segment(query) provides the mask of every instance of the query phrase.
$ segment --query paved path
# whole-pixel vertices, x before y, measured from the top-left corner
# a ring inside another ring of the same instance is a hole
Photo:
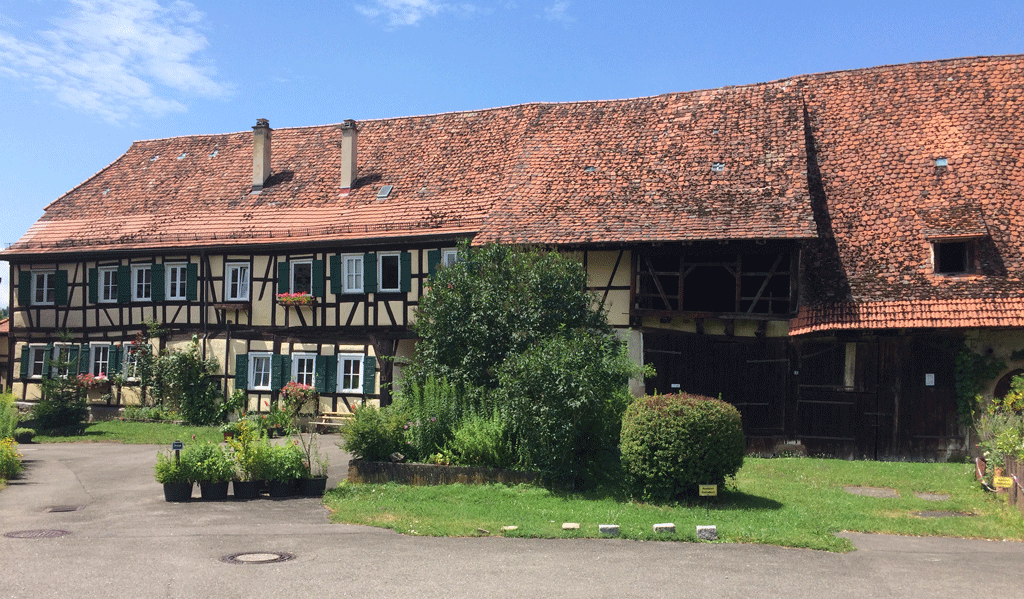
[[[167,504],[151,474],[157,447],[107,444],[23,445],[29,471],[0,493],[0,532],[62,528],[72,534],[58,538],[26,539],[0,537],[0,598],[207,598],[296,596],[456,598],[613,597],[805,598],[886,597],[1024,597],[1024,544],[950,539],[848,535],[859,550],[843,555],[768,546],[629,541],[617,539],[542,540],[494,538],[452,539],[407,536],[368,527],[329,524],[326,511],[316,499]],[[295,559],[271,564],[229,564],[220,558],[242,552],[289,552]],[[347,456],[331,446],[334,483],[342,473]],[[58,513],[44,511],[56,505],[84,505],[79,511]]]

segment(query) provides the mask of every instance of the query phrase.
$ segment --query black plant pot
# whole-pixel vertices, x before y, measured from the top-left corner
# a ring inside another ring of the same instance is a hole
[[[191,499],[193,483],[189,482],[173,482],[163,484],[165,501],[170,502],[186,502]]]
[[[258,498],[264,481],[232,481],[234,499],[243,500],[249,500]]]
[[[201,496],[203,500],[214,501],[222,501],[227,498],[229,481],[224,481],[222,482],[200,482],[200,486]]]
[[[326,489],[327,477],[321,478],[307,478],[299,479],[298,483],[299,489],[299,494],[308,497],[322,496]]]
[[[295,492],[295,479],[290,479],[286,480],[273,480],[269,481],[269,495],[276,498],[293,496]]]

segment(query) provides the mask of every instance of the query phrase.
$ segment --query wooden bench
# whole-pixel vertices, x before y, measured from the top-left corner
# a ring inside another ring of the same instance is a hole
[[[311,423],[317,432],[333,428],[340,428],[346,422],[353,418],[353,413],[346,411],[342,412],[322,412],[318,417],[319,419]]]

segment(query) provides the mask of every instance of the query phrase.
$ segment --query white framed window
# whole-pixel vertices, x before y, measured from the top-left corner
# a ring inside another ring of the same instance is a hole
[[[52,358],[54,362],[50,369],[50,377],[74,376],[78,374],[78,366],[80,359],[79,353],[81,349],[77,345],[66,343],[54,344]]]
[[[102,376],[108,376],[110,371],[109,369],[110,351],[111,345],[107,343],[95,343],[90,345],[90,372],[95,377]]]
[[[237,263],[233,264],[227,264],[225,268],[225,299],[228,301],[249,301],[249,296],[250,268],[249,264],[244,264]]]
[[[454,264],[458,261],[458,250],[455,248],[446,248],[441,251],[441,259],[440,266],[445,267],[450,266]]]
[[[363,364],[364,356],[357,354],[340,354],[337,356],[338,362],[338,372],[337,379],[339,392],[359,393],[363,393],[362,384]]]
[[[290,263],[290,288],[292,293],[312,294],[312,260],[294,261]]]
[[[138,265],[132,267],[132,301],[150,301],[152,298],[152,268],[150,264]]]
[[[378,268],[378,291],[383,292],[397,292],[401,291],[401,265],[400,253],[380,253],[377,258]]]
[[[363,284],[363,254],[341,256],[343,268],[343,293],[361,293],[364,291]]]
[[[187,263],[174,263],[165,265],[166,290],[165,297],[168,300],[185,300],[187,296]]]
[[[291,356],[291,379],[298,383],[311,386],[315,386],[315,364],[316,354],[308,353],[293,353]]]
[[[55,301],[55,277],[56,273],[53,271],[34,271],[32,274],[32,303],[36,305],[52,305]]]
[[[27,371],[29,378],[42,378],[46,368],[46,362],[48,358],[47,349],[46,345],[35,345],[29,347],[28,354],[28,359],[29,363]]]
[[[251,352],[249,355],[249,389],[258,390],[271,390],[271,366],[272,354],[268,352]]]
[[[117,267],[102,267],[97,270],[98,274],[98,280],[97,284],[98,290],[98,301],[104,303],[110,303],[118,301],[117,274]]]

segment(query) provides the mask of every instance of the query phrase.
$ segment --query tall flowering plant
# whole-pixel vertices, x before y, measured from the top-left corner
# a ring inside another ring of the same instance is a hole
[[[319,397],[319,392],[312,386],[294,381],[290,381],[280,390],[280,398],[285,407],[285,410],[292,419],[297,419],[302,407],[308,403],[315,403]]]

